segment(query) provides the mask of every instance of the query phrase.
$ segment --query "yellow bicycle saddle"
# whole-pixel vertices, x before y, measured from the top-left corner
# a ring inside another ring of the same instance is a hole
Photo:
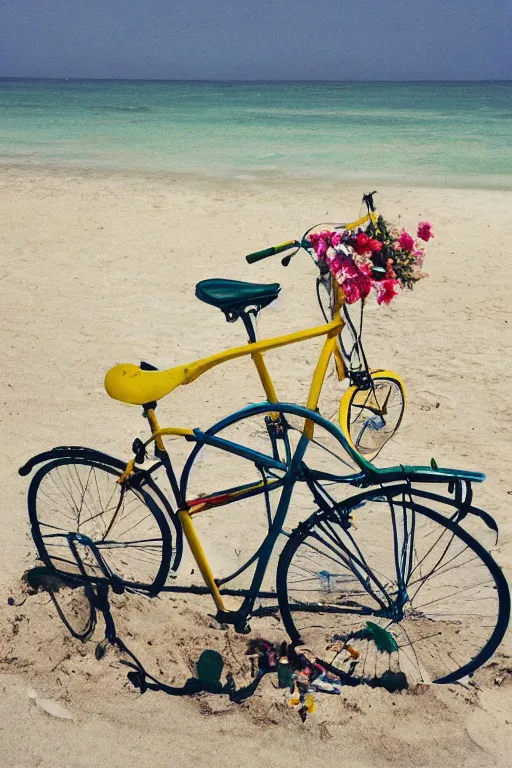
[[[124,403],[140,405],[159,400],[180,385],[191,381],[197,376],[200,366],[198,360],[197,362],[161,371],[155,370],[144,370],[134,364],[122,363],[115,366],[108,371],[105,377],[104,385],[109,396]]]

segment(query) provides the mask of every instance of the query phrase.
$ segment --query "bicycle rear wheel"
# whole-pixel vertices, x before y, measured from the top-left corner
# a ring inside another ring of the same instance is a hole
[[[370,371],[371,386],[364,388],[357,385],[350,386],[341,399],[339,416],[341,428],[357,451],[369,461],[375,459],[387,442],[396,434],[403,416],[406,400],[405,388],[402,381],[398,375],[390,371]]]
[[[472,673],[491,657],[505,635],[510,613],[510,595],[504,576],[492,557],[470,534],[456,523],[413,500],[406,485],[364,493],[333,506],[332,510],[317,512],[297,529],[284,548],[278,567],[278,598],[284,624],[294,646],[303,646],[322,664],[344,677],[374,685],[383,685],[397,673],[402,673],[409,684],[420,681],[442,683],[453,682]]]
[[[40,558],[46,566],[66,576],[73,576],[90,583],[100,584],[109,582],[104,566],[128,587],[156,592],[163,586],[171,563],[171,556],[181,544],[181,530],[175,529],[175,536],[173,540],[168,522],[160,506],[159,492],[154,483],[120,485],[116,482],[122,471],[99,458],[79,457],[75,455],[63,456],[59,451],[59,457],[46,463],[34,476],[28,490],[28,508],[33,538]],[[72,539],[78,554],[78,560],[72,549],[69,534],[78,534]]]

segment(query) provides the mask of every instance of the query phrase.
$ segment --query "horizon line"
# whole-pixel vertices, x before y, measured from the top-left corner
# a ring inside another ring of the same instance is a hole
[[[262,79],[228,78],[141,78],[119,77],[55,77],[33,76],[0,76],[0,81],[31,81],[74,82],[157,82],[180,83],[212,83],[216,84],[229,83],[314,83],[400,83],[512,83],[512,78],[506,78],[456,79],[441,79],[419,78],[402,80],[398,79],[305,79],[267,78]]]

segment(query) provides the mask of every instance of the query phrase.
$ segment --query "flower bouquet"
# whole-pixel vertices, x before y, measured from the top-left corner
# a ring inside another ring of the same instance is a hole
[[[376,292],[378,304],[389,304],[397,294],[399,287],[412,289],[416,282],[427,275],[421,270],[424,258],[424,248],[419,241],[427,242],[434,237],[431,224],[427,222],[419,222],[417,229],[417,238],[413,238],[408,232],[389,225],[380,215],[376,220],[372,219],[365,231],[325,231],[307,235],[319,261],[327,264],[333,278],[342,289],[346,303],[351,304],[368,296],[373,288]]]

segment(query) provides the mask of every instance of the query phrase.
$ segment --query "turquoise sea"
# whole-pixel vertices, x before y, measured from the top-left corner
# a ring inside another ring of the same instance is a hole
[[[0,80],[0,165],[55,166],[69,168],[178,173],[248,179],[311,178],[469,187],[512,188],[512,81],[502,82],[308,83],[8,80]]]

